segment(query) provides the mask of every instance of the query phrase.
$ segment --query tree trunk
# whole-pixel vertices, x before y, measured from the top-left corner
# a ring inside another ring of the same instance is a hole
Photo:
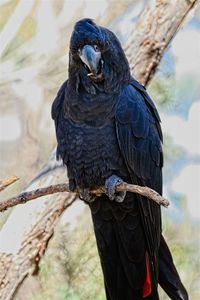
[[[134,29],[125,47],[126,54],[128,58],[133,76],[141,83],[146,86],[149,82],[154,74],[159,63],[166,49],[174,36],[182,25],[186,17],[197,2],[194,0],[153,0],[141,16]]]
[[[49,240],[52,236],[54,227],[60,216],[69,204],[74,200],[74,196],[68,193],[64,193],[57,195],[46,196],[42,198],[14,208],[7,221],[4,225],[0,233],[0,300],[9,300],[13,298],[17,290],[28,275],[37,273],[38,268],[38,264],[44,253]],[[150,81],[162,57],[165,50],[173,37],[182,24],[187,14],[193,7],[197,0],[176,0],[172,1],[168,0],[158,0],[152,2],[145,10],[141,16],[128,41],[125,48],[130,64],[132,72],[135,78],[145,85]],[[47,164],[46,169],[50,166],[50,172],[42,172],[29,186],[27,190],[31,190],[35,188],[66,181],[66,172],[60,166],[56,167],[55,154]]]

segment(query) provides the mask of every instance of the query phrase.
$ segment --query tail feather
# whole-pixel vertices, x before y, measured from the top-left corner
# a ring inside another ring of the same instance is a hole
[[[188,294],[185,288],[182,283],[178,273],[174,264],[172,256],[163,236],[161,238],[159,253],[159,283],[160,285],[172,300],[187,300],[189,299]]]
[[[151,281],[150,275],[150,271],[149,262],[148,255],[146,252],[146,278],[143,288],[143,298],[145,298],[151,294],[152,290]]]

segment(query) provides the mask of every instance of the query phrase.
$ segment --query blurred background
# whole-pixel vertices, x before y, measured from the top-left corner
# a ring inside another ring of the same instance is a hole
[[[19,193],[38,172],[45,163],[55,146],[55,138],[54,125],[50,116],[51,105],[58,89],[67,76],[69,38],[74,24],[79,19],[85,17],[91,17],[99,24],[108,27],[116,33],[123,44],[127,39],[138,17],[147,4],[148,0],[135,1],[131,0],[26,0],[0,0],[0,51],[1,55],[0,66],[0,156],[1,163],[0,178],[4,178],[15,174],[21,178],[20,182],[10,189],[7,196]],[[177,34],[165,54],[152,81],[148,88],[150,94],[157,106],[161,117],[164,136],[165,165],[164,170],[164,195],[171,200],[170,208],[163,211],[163,230],[171,249],[178,269],[192,300],[200,300],[200,200],[200,37],[200,6],[197,6],[189,20]],[[86,205],[76,211],[76,206],[72,206],[61,218],[56,228],[45,255],[40,264],[40,273],[29,286],[37,284],[37,290],[32,288],[31,296],[23,299],[36,300],[62,300],[66,299],[75,300],[95,299],[100,300],[105,299],[102,276],[93,233],[89,212]],[[6,220],[9,212],[0,216],[0,229]],[[161,299],[169,299],[161,291]]]

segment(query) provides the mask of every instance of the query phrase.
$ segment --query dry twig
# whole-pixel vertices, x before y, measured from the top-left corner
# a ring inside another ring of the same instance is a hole
[[[3,211],[7,209],[16,205],[25,203],[29,201],[43,196],[61,192],[70,192],[68,184],[57,184],[55,185],[51,185],[47,187],[37,189],[32,191],[24,192],[17,196],[4,201],[0,203],[0,211]],[[123,182],[119,185],[116,188],[117,191],[126,191],[136,193],[146,197],[152,200],[158,204],[163,206],[166,207],[169,205],[169,201],[161,196],[160,194],[155,191],[147,187],[137,186],[139,185],[134,185]],[[91,193],[96,194],[100,194],[105,193],[105,188],[103,187],[99,187],[91,190]],[[76,192],[79,193],[78,189]]]
[[[8,178],[3,180],[0,180],[0,191],[2,191],[10,185],[17,181],[18,180],[20,179],[16,176],[12,176]]]

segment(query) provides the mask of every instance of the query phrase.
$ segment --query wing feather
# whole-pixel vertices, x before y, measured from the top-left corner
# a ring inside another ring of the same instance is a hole
[[[117,136],[122,155],[129,171],[132,183],[151,187],[160,193],[162,192],[162,166],[163,158],[161,142],[162,140],[162,135],[159,116],[155,106],[146,91],[144,87],[140,85],[137,81],[132,80],[130,85],[126,86],[121,93],[116,114],[116,124]],[[161,233],[161,214],[160,207],[155,203],[148,199],[143,199],[145,197],[137,196],[140,212],[148,250],[151,260],[154,274],[157,279],[157,258]]]
[[[58,92],[56,97],[53,102],[51,112],[52,119],[53,119],[55,123],[56,135],[58,144],[57,147],[57,151],[56,155],[58,160],[61,156],[64,162],[67,161],[67,157],[66,150],[65,152],[66,146],[65,135],[63,134],[64,130],[64,122],[62,117],[61,114],[63,104],[65,95],[65,90],[67,86],[67,81],[65,81],[60,88]]]

